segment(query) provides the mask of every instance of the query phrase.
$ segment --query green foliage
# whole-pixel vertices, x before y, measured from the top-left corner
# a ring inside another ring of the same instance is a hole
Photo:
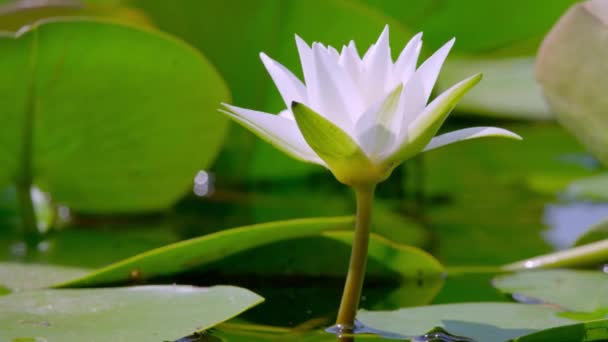
[[[223,139],[226,120],[214,111],[218,103],[228,98],[228,92],[221,78],[203,56],[183,43],[164,34],[106,22],[81,19],[64,19],[35,24],[15,36],[5,36],[0,39],[0,50],[4,57],[0,69],[6,80],[0,86],[0,101],[3,124],[0,130],[0,157],[3,167],[0,171],[0,185],[28,182],[28,174],[42,187],[51,193],[56,201],[64,203],[76,210],[88,212],[127,212],[164,209],[182,196],[192,183],[192,178],[198,169],[209,166]]]
[[[229,319],[264,300],[261,297],[245,289],[228,286],[219,286],[207,288],[200,288],[188,286],[171,285],[167,286],[151,286],[99,289],[36,290],[16,293],[0,297],[0,324],[3,328],[0,332],[0,339],[7,341],[31,338],[69,342],[101,340],[106,341],[157,341],[174,340],[197,331],[203,330]]]
[[[92,272],[79,278],[55,285],[60,287],[90,286],[135,280],[148,279],[155,276],[170,275],[200,267],[222,259],[232,254],[273,242],[299,237],[315,235],[330,229],[343,229],[353,224],[352,217],[340,217],[338,218],[319,218],[274,222],[231,229],[193,239],[185,240],[148,251],[117,262]]]

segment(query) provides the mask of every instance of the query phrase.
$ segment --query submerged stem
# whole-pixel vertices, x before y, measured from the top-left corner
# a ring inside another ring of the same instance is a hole
[[[366,187],[358,187],[354,188],[356,197],[357,206],[356,223],[348,272],[341,302],[336,323],[338,328],[343,330],[345,333],[352,332],[362,290],[366,266],[372,209],[373,198],[375,186],[370,186]]]

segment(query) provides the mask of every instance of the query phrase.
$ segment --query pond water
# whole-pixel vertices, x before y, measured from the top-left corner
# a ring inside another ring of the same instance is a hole
[[[596,170],[583,163],[573,163],[571,156],[585,157],[584,150],[560,127],[552,123],[524,123],[506,122],[500,125],[523,136],[524,142],[492,140],[459,144],[435,151],[411,161],[379,187],[373,228],[395,241],[420,247],[432,253],[447,267],[447,274],[406,280],[390,277],[367,277],[361,307],[382,310],[423,304],[481,301],[511,301],[491,286],[490,281],[500,265],[541,254],[569,245],[581,232],[572,221],[572,205],[559,199],[558,191],[574,179],[594,174]],[[2,234],[0,259],[45,262],[72,266],[97,267],[158,246],[231,227],[288,218],[344,215],[354,212],[354,202],[350,193],[327,173],[320,171],[301,177],[288,177],[272,181],[259,179],[246,184],[233,184],[216,173],[199,173],[195,189],[199,196],[193,195],[180,202],[171,212],[133,218],[74,216],[71,225],[52,233],[35,246],[26,247],[18,235]],[[348,253],[318,239],[310,238],[262,247],[224,260],[213,266],[165,279],[155,279],[148,282],[181,283],[200,285],[231,284],[251,289],[266,298],[264,303],[200,336],[192,336],[179,341],[274,341],[290,336],[295,340],[312,341],[333,341],[336,337],[323,330],[333,324],[344,280],[342,275],[323,274],[324,261],[346,265]],[[466,337],[449,336],[449,332],[436,331],[415,341],[467,341]],[[576,205],[577,211],[599,210],[598,216],[605,216],[606,204]],[[6,204],[0,215],[7,226],[15,222],[14,209]],[[363,334],[356,340],[371,341],[400,336]],[[453,120],[451,128],[471,124],[462,120]]]

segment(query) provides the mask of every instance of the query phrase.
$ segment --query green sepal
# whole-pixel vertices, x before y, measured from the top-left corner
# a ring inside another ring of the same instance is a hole
[[[466,93],[482,79],[482,74],[479,73],[460,82],[440,95],[432,102],[427,107],[423,113],[407,127],[408,132],[405,139],[393,154],[388,157],[384,164],[385,167],[391,170],[398,165],[419,153],[426,147],[437,132],[451,111]]]
[[[384,175],[370,160],[365,154],[357,143],[345,132],[330,121],[305,105],[297,102],[292,102],[291,109],[293,113],[297,124],[303,136],[308,144],[327,165],[336,178],[341,182],[347,185],[354,186],[366,184],[375,184],[385,179],[388,175]]]

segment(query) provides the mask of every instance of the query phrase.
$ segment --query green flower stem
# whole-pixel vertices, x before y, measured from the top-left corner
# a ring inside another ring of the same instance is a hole
[[[347,333],[353,329],[364,280],[367,257],[372,208],[375,185],[372,186],[354,187],[356,197],[357,209],[356,223],[349,267],[345,285],[336,323],[338,328]]]
[[[571,267],[603,263],[608,259],[608,239],[600,241],[565,250],[543,255],[506,265],[502,267],[506,271],[517,271],[526,269],[541,268]]]

